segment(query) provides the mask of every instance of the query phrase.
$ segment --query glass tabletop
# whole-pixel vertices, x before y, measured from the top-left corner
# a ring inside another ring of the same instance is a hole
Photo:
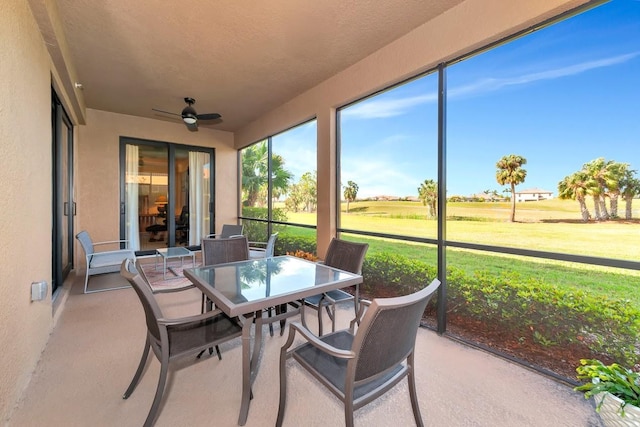
[[[184,247],[170,247],[168,248],[160,248],[156,250],[158,254],[166,258],[170,258],[184,256],[191,256],[191,251]]]
[[[258,259],[185,270],[185,275],[193,281],[198,282],[205,292],[209,291],[214,295],[216,302],[226,306],[236,306],[254,302],[258,305],[260,301],[271,304],[273,300],[290,301],[324,292],[330,288],[335,289],[362,282],[362,276],[343,271],[290,256]]]

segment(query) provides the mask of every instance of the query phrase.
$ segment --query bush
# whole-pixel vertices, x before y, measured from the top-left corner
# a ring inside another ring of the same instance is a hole
[[[640,312],[627,300],[610,300],[581,291],[546,283],[510,272],[497,276],[484,271],[477,271],[472,276],[458,269],[450,268],[447,273],[447,311],[463,318],[476,320],[486,327],[508,332],[516,340],[530,340],[541,347],[576,345],[585,347],[585,353],[600,354],[619,361],[624,364],[635,364],[640,343],[637,332],[640,328]],[[363,268],[364,283],[360,286],[363,293],[369,297],[384,297],[406,295],[426,286],[437,274],[435,266],[393,253],[380,253],[367,256]]]

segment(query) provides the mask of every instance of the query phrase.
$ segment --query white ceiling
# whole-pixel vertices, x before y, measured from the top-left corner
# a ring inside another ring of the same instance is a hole
[[[180,1],[90,0],[57,0],[58,9],[74,67],[83,88],[86,107],[95,109],[162,120],[180,121],[180,118],[154,112],[152,108],[180,113],[185,106],[183,98],[188,96],[197,99],[194,107],[199,114],[219,112],[223,119],[208,123],[200,121],[198,125],[229,131],[240,129],[263,114],[309,89],[463,1],[459,0],[238,0],[223,1],[203,0]]]

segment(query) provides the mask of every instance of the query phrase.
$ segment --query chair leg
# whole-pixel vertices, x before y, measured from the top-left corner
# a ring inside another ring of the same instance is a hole
[[[287,342],[281,349],[279,365],[280,383],[279,404],[277,418],[276,423],[276,427],[281,427],[283,422],[286,406],[286,372],[287,350],[289,346],[293,343],[293,338],[295,334],[294,330],[290,327],[290,334]]]
[[[413,412],[416,424],[416,426],[420,427],[424,426],[421,416],[417,395],[415,380],[413,360],[413,353],[408,357],[409,372],[407,376],[409,389],[410,398]]]
[[[213,309],[213,305],[212,301],[207,298],[203,292],[202,296],[201,307],[201,313],[203,313],[214,310]],[[215,349],[218,357],[220,361],[221,359],[221,353],[219,348],[216,344]],[[199,360],[206,350],[203,350],[196,356]],[[211,346],[209,349],[209,355],[213,354],[213,349]]]
[[[150,347],[148,336],[145,342],[145,347],[140,361],[138,367],[130,384],[127,389],[123,395],[123,399],[127,399],[132,393],[135,389],[141,377],[148,358]]]
[[[273,337],[273,326],[272,322],[269,322],[269,328],[270,336]],[[270,307],[268,309],[268,316],[269,318],[272,317],[272,313],[273,309],[274,308]],[[276,310],[276,314],[279,314],[279,310]]]
[[[87,265],[87,267],[85,276],[84,291],[85,295],[87,293],[88,285],[89,274],[88,269],[89,269]]]
[[[345,402],[345,426],[348,427],[354,427],[354,414],[353,399],[347,399]]]
[[[283,336],[285,328],[286,323],[286,319],[282,319],[281,321],[280,319],[280,336]],[[282,304],[280,308],[280,310],[282,313],[286,313],[287,311],[287,304]]]
[[[154,399],[150,410],[146,420],[145,419],[144,427],[151,427],[154,425],[158,415],[158,412],[164,391],[166,383],[168,371],[168,366],[169,362],[168,357],[168,349],[167,353],[162,355],[160,375]]]

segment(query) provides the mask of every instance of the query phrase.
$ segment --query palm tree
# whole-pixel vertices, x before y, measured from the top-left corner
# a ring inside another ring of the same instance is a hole
[[[588,191],[589,178],[585,171],[578,171],[571,175],[567,176],[561,181],[558,184],[558,197],[561,199],[570,199],[577,200],[580,206],[581,215],[584,222],[588,221],[590,217],[590,214],[586,205],[586,200],[585,198]]]
[[[621,184],[628,171],[629,163],[621,163],[612,161],[608,163],[607,168],[609,172],[608,175],[610,178],[605,184],[607,187],[608,193],[610,200],[610,214],[612,218],[618,218],[618,201],[621,191]]]
[[[598,158],[583,165],[583,169],[589,176],[591,180],[591,184],[589,188],[589,193],[593,198],[595,207],[594,209],[597,220],[606,220],[610,218],[609,214],[606,207],[606,197],[610,194],[606,191],[610,188],[616,188],[618,177],[615,176],[615,168],[612,161],[607,161],[603,158]]]
[[[635,171],[631,170],[626,170],[624,175],[620,183],[621,194],[625,201],[625,219],[632,219],[632,202],[634,197],[640,194],[640,179],[634,177]]]
[[[343,192],[344,197],[347,202],[346,214],[347,213],[349,213],[349,203],[356,200],[358,189],[359,189],[357,184],[356,183],[352,181],[348,181],[347,184],[348,185],[344,187],[344,194]]]
[[[511,214],[510,221],[515,223],[516,196],[515,198],[515,186],[525,181],[527,171],[521,166],[527,163],[526,159],[521,156],[512,154],[507,156],[503,156],[496,164],[497,169],[496,174],[497,182],[501,185],[509,184],[512,196],[511,201]]]
[[[266,196],[269,182],[268,175],[268,156],[267,141],[264,140],[245,149],[242,153],[242,180],[243,202],[244,206],[256,206],[259,200],[266,201]],[[271,157],[271,176],[272,196],[277,197],[285,193],[293,176],[290,172],[284,169],[284,159],[280,155],[273,153]]]
[[[418,188],[418,196],[422,201],[422,203],[428,207],[428,215],[431,219],[437,217],[438,186],[437,182],[431,179],[426,179]]]

